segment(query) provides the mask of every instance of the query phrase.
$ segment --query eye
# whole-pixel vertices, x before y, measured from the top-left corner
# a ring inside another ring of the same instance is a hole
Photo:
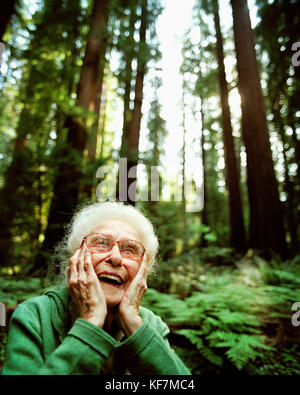
[[[98,235],[93,237],[90,242],[91,244],[91,246],[101,248],[106,248],[110,247],[110,243],[109,239],[104,236],[100,236]]]
[[[100,246],[101,246],[105,247],[109,245],[109,241],[105,239],[100,239],[97,241],[97,245]]]
[[[139,256],[140,252],[139,245],[135,242],[131,240],[124,240],[120,245],[121,251],[126,254],[134,256]]]
[[[131,246],[126,246],[125,251],[129,253],[136,253],[135,249]]]

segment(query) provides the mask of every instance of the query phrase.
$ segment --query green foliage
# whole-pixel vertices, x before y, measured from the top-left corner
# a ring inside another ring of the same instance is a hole
[[[194,263],[194,279],[201,285],[202,291],[193,291],[188,297],[172,294],[163,294],[154,289],[150,289],[143,301],[145,305],[161,316],[164,320],[168,322],[172,330],[172,340],[181,350],[182,355],[187,355],[185,361],[194,373],[211,373],[222,374],[229,372],[236,374],[240,371],[250,374],[291,374],[300,372],[300,368],[293,355],[292,349],[299,350],[296,345],[297,333],[290,321],[292,316],[291,307],[294,302],[300,300],[299,282],[300,278],[299,269],[288,270],[283,268],[273,268],[274,263],[270,264],[253,255],[251,260],[245,258],[236,262],[236,267],[218,267],[202,266],[202,270],[196,270],[198,264]],[[187,351],[189,347],[181,338],[187,339],[197,352],[193,352],[190,365]],[[187,269],[181,276],[181,282],[193,284],[192,280]],[[285,369],[283,361],[289,362],[290,367]],[[271,284],[275,278],[278,280],[276,285]],[[192,264],[186,261],[186,267]],[[172,270],[177,270],[173,265]],[[268,276],[264,277],[267,270]],[[185,261],[184,255],[181,261]],[[202,372],[198,372],[201,366]]]
[[[5,304],[7,309],[13,309],[17,304],[22,302],[32,297],[38,296],[42,294],[51,288],[47,282],[46,278],[25,278],[21,276],[10,276],[0,275],[0,302]],[[8,326],[4,327],[0,327],[0,372],[5,360],[5,356],[7,341],[7,332]],[[7,326],[8,324],[7,320],[6,322]]]
[[[118,93],[125,104],[127,91],[129,114],[133,106],[134,84],[140,59],[150,70],[153,95],[147,117],[148,143],[144,152],[139,153],[141,162],[150,167],[163,165],[164,145],[168,123],[161,116],[162,106],[159,98],[163,75],[157,63],[161,56],[156,34],[155,22],[162,9],[160,0],[148,0],[148,26],[146,43],[138,42],[141,0],[110,0],[107,29],[104,35],[106,55],[101,61],[105,65],[101,109],[101,132],[94,126],[97,115],[76,105],[76,90],[80,75],[93,2],[76,0],[41,0],[34,14],[28,2],[20,2],[17,14],[13,16],[10,31],[6,34],[7,70],[0,78],[0,170],[1,242],[9,236],[10,259],[2,259],[0,275],[0,301],[11,307],[48,289],[46,279],[24,278],[24,274],[30,267],[44,239],[55,180],[60,169],[83,175],[74,182],[81,187],[79,200],[90,198],[90,186],[95,188],[97,168],[105,164],[115,165],[118,154],[115,144],[115,113]],[[192,24],[184,39],[182,68],[184,94],[196,98],[187,105],[199,123],[199,136],[191,144],[203,152],[205,191],[205,213],[185,213],[180,202],[175,201],[174,194],[169,201],[138,203],[149,215],[157,231],[160,244],[160,256],[156,274],[149,278],[149,288],[143,302],[170,324],[172,345],[194,373],[299,374],[300,349],[296,329],[290,323],[292,303],[300,300],[299,254],[292,261],[282,262],[275,258],[266,263],[251,251],[243,258],[229,248],[228,194],[225,188],[225,173],[220,163],[224,158],[220,113],[217,60],[215,56],[216,43],[211,12],[215,1],[197,0],[194,7]],[[300,14],[295,1],[268,2],[256,0],[259,22],[256,29],[265,93],[271,141],[280,182],[279,189],[283,196],[288,240],[293,251],[297,251],[297,222],[293,233],[291,218],[296,222],[299,214],[299,144],[297,140],[299,93],[299,68],[292,67],[291,56]],[[70,141],[65,141],[71,117],[88,126],[87,133],[101,133],[101,158],[88,160],[86,151],[83,158],[76,151],[68,150]],[[234,56],[233,31],[223,27],[226,60],[230,70],[229,90],[236,89],[236,72],[228,55]],[[241,161],[241,185],[244,195],[245,218],[249,221],[245,164]],[[243,149],[240,136],[240,120],[238,115],[233,123],[238,151]],[[6,333],[0,333],[0,367],[4,357]],[[111,135],[103,137],[102,131],[106,129],[105,122],[110,125]],[[204,238],[209,248],[198,248]],[[201,123],[199,117],[199,98],[201,102]],[[195,31],[201,33],[196,40]],[[58,197],[65,201],[69,196]],[[237,112],[234,104],[232,115]]]
[[[292,49],[300,22],[299,2],[287,1],[268,2],[260,0],[256,0],[257,13],[260,20],[255,29],[260,50],[259,54],[262,71],[269,70],[264,74],[266,106],[268,115],[270,132],[277,137],[282,145],[282,151],[284,158],[283,164],[274,168],[282,170],[278,178],[284,180],[280,186],[282,194],[286,196],[283,203],[285,214],[286,227],[288,232],[288,243],[293,254],[299,252],[299,200],[300,174],[298,165],[300,158],[300,146],[296,131],[299,124],[299,117],[297,117],[298,105],[300,97],[300,88],[299,67],[292,67],[292,57],[295,53]],[[279,151],[273,143],[273,154],[275,162],[279,162]],[[297,171],[290,170],[297,167]]]
[[[22,10],[13,21],[12,35],[7,44],[8,52],[8,70],[1,86],[0,108],[1,139],[6,144],[1,144],[0,165],[1,190],[0,195],[1,218],[5,218],[1,224],[1,239],[7,237],[8,241],[4,248],[7,252],[1,265],[24,267],[31,263],[38,248],[46,226],[48,210],[52,195],[53,176],[56,166],[49,158],[57,141],[64,141],[63,129],[68,109],[74,106],[74,94],[76,77],[81,69],[77,63],[82,51],[78,44],[78,38],[85,39],[85,34],[82,30],[86,24],[83,10],[79,0],[55,1],[44,0],[33,15],[24,3]]]
[[[221,366],[226,357],[237,369],[242,369],[249,361],[261,356],[261,349],[273,349],[263,343],[263,336],[258,335],[259,318],[253,314],[249,314],[239,311],[231,311],[227,306],[233,307],[236,302],[234,292],[230,301],[230,293],[221,296],[220,294],[210,292],[204,294],[196,293],[182,301],[174,303],[174,295],[168,302],[164,300],[161,307],[161,294],[156,295],[159,306],[153,305],[153,297],[149,307],[160,313],[163,318],[173,323],[189,323],[192,327],[196,327],[199,329],[184,329],[174,330],[177,335],[185,336],[200,352],[203,357],[207,359],[210,363]],[[168,311],[166,308],[167,304],[169,307]],[[239,306],[241,310],[243,306]]]
[[[148,307],[168,324],[171,330],[170,339],[171,344],[194,374],[300,374],[299,360],[300,352],[297,329],[291,325],[291,304],[300,300],[300,292],[299,287],[300,275],[298,267],[291,266],[291,262],[269,264],[254,255],[235,261],[235,265],[227,266],[213,266],[205,261],[204,256],[214,258],[211,248],[209,252],[201,254],[196,250],[181,256],[181,266],[178,258],[161,264],[167,266],[180,277],[181,283],[189,284],[188,296],[182,296],[181,290],[173,287],[174,293],[164,293],[150,287],[143,299],[143,306]],[[12,306],[33,296],[38,296],[50,288],[45,279],[10,276],[1,276],[0,281],[0,300],[8,306]],[[0,350],[0,366],[4,359],[6,340],[6,334],[1,334],[3,341]],[[162,282],[168,280],[168,291],[177,277],[165,275],[159,285],[163,288]],[[225,263],[228,258],[229,251],[223,251]],[[154,285],[161,274],[157,274],[152,280]],[[277,284],[273,285],[276,277]],[[216,248],[214,253],[220,252]],[[267,270],[268,276],[264,277]]]
[[[46,279],[42,278],[26,278],[18,276],[0,276],[0,302],[4,302],[7,307],[14,306],[23,301],[27,300],[28,298],[40,295],[50,289],[50,287]]]
[[[0,332],[0,371],[1,373],[1,368],[5,360],[5,356],[7,341],[7,333],[3,332]]]

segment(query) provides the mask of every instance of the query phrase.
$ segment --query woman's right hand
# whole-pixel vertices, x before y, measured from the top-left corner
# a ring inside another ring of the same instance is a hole
[[[84,242],[80,249],[79,248],[69,260],[68,276],[69,278],[68,291],[75,303],[79,312],[79,316],[97,326],[103,328],[107,313],[107,306],[104,294],[99,280],[93,268],[90,254]]]

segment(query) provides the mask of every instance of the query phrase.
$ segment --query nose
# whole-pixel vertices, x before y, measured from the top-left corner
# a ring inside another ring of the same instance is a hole
[[[122,256],[121,256],[118,244],[115,244],[112,249],[111,252],[110,256],[105,260],[111,263],[116,266],[120,265],[122,262]]]

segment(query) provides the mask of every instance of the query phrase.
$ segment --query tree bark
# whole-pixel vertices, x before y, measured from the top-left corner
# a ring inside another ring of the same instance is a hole
[[[128,132],[128,136],[125,136],[125,145],[127,148],[127,182],[123,182],[121,183],[127,187],[127,203],[135,206],[136,196],[136,190],[135,186],[136,180],[136,172],[138,161],[138,152],[140,132],[140,125],[142,114],[143,88],[146,69],[146,64],[145,55],[143,50],[146,43],[147,17],[147,0],[142,0],[141,22],[139,35],[140,37],[140,48],[138,56],[137,72],[135,84],[135,92],[134,107],[132,111],[130,124]],[[130,170],[130,174],[128,174]]]
[[[96,116],[90,131],[87,142],[87,154],[85,160],[88,170],[87,176],[80,192],[80,196],[83,192],[88,198],[92,198],[94,188],[94,178],[93,176],[96,172],[96,165],[100,166],[101,162],[96,160],[98,138],[100,134],[99,126],[101,113],[102,95],[103,86],[104,82],[103,80],[104,74],[103,65],[101,65],[101,69],[97,86],[97,93],[95,99],[94,111]]]
[[[183,226],[186,231],[184,233],[182,238],[183,244],[182,252],[185,252],[188,248],[188,234],[187,229],[188,223],[187,225],[186,208],[186,198],[185,189],[186,167],[186,127],[185,104],[185,100],[184,89],[183,87],[182,102],[183,106],[182,110],[183,112],[182,127],[183,132],[182,141],[182,184],[181,193],[182,199],[181,206],[183,222]]]
[[[205,137],[204,133],[205,129],[205,118],[203,106],[204,100],[204,96],[201,91],[199,96],[201,103],[200,111],[201,119],[201,152],[203,172],[203,206],[201,218],[202,224],[207,226],[209,225],[207,205],[207,176],[206,167],[207,169],[206,163],[207,159],[206,158],[206,154],[204,146],[205,144]],[[208,242],[205,237],[205,233],[201,231],[200,240],[200,246],[204,248],[208,246]],[[201,66],[199,66],[200,69],[198,77],[200,81],[202,75]]]
[[[214,21],[216,33],[217,45],[218,70],[219,76],[220,94],[222,113],[222,122],[225,158],[226,183],[229,196],[230,237],[230,245],[238,251],[243,252],[246,246],[246,239],[242,207],[242,203],[240,191],[240,176],[238,170],[233,137],[232,132],[231,118],[228,97],[229,97],[224,62],[224,57],[223,42],[219,17],[218,4],[216,3],[214,14]]]
[[[284,168],[284,187],[287,197],[285,205],[285,216],[287,220],[287,227],[289,231],[290,235],[290,257],[297,253],[298,243],[297,215],[296,214],[297,212],[295,208],[296,206],[296,199],[294,186],[290,178],[288,166],[288,161],[286,151],[286,146],[287,144],[283,121],[281,115],[281,107],[278,97],[277,102],[273,103],[272,110],[274,117],[274,122],[277,127],[278,132],[281,139],[283,148]]]
[[[1,210],[0,221],[0,236],[1,262],[5,265],[13,264],[12,259],[18,259],[20,252],[16,252],[10,248],[13,244],[12,235],[21,232],[31,240],[29,245],[33,246],[33,240],[38,238],[38,232],[41,227],[35,212],[33,201],[37,198],[40,203],[42,185],[41,180],[42,175],[40,167],[44,153],[42,149],[44,142],[48,137],[41,131],[51,108],[52,98],[44,89],[37,103],[36,95],[41,88],[41,82],[49,84],[50,80],[45,80],[45,71],[42,67],[49,67],[48,61],[44,63],[40,56],[46,50],[44,42],[42,48],[40,41],[44,34],[49,19],[53,14],[53,10],[57,11],[58,22],[54,18],[55,28],[60,25],[60,21],[64,15],[69,14],[71,0],[61,7],[60,2],[51,0],[43,3],[42,17],[39,21],[33,34],[28,50],[28,59],[35,60],[34,62],[28,62],[28,77],[22,82],[25,86],[24,101],[17,125],[11,163],[5,173],[5,182],[0,194],[0,206]],[[60,75],[56,74],[66,86],[68,81],[71,89],[68,71],[75,52],[70,48],[72,56],[66,56],[65,63]],[[74,21],[73,38],[77,38],[77,28],[76,23],[80,10],[78,6],[79,1],[72,0],[72,13],[69,20]],[[57,113],[59,119],[61,112],[58,108]],[[33,232],[36,226],[37,231]],[[11,249],[14,255],[10,253]]]
[[[13,244],[12,237],[12,228],[16,218],[24,222],[24,207],[26,207],[28,217],[30,209],[32,213],[32,222],[34,217],[33,208],[31,204],[34,193],[33,191],[34,173],[36,166],[36,160],[28,143],[28,131],[33,130],[38,131],[42,126],[44,119],[44,113],[40,112],[40,107],[31,105],[33,104],[29,102],[24,104],[18,122],[16,129],[16,137],[13,143],[13,153],[11,162],[4,175],[5,182],[3,187],[0,192],[0,207],[1,211],[0,218],[0,261],[3,266],[7,266],[11,264],[12,259],[11,248]],[[25,97],[32,97],[35,92],[35,86],[40,80],[36,78],[36,69],[32,66],[28,79]],[[44,103],[48,110],[44,109],[46,114],[50,107],[50,101]]]
[[[134,57],[134,48],[133,48],[135,28],[135,23],[137,19],[135,6],[131,5],[130,10],[128,37],[129,48],[124,51],[125,63],[125,73],[124,104],[123,117],[122,138],[120,151],[119,158],[126,158],[128,154],[128,145],[129,131],[132,114],[132,112],[130,109],[130,98],[132,87],[132,64]],[[119,171],[117,179],[117,183],[116,194],[118,199],[124,200],[127,195],[127,185],[124,181],[120,183],[120,177],[123,177],[123,174]],[[128,171],[128,165],[127,167],[127,173]]]
[[[250,246],[266,253],[273,251],[284,257],[286,253],[286,245],[282,210],[278,190],[267,127],[264,100],[261,88],[254,44],[254,39],[250,21],[249,12],[246,0],[231,0],[233,15],[233,23],[239,82],[239,87],[242,103],[242,131],[247,154],[247,177],[250,211]]]
[[[131,7],[130,13],[129,26],[129,34],[128,41],[130,44],[130,48],[125,51],[126,66],[125,69],[125,81],[124,100],[123,123],[122,145],[121,148],[121,156],[127,149],[126,145],[128,137],[130,124],[131,120],[130,101],[131,88],[132,82],[132,64],[134,57],[134,50],[131,46],[133,45],[134,39],[135,28],[135,24],[137,17],[135,8]]]

